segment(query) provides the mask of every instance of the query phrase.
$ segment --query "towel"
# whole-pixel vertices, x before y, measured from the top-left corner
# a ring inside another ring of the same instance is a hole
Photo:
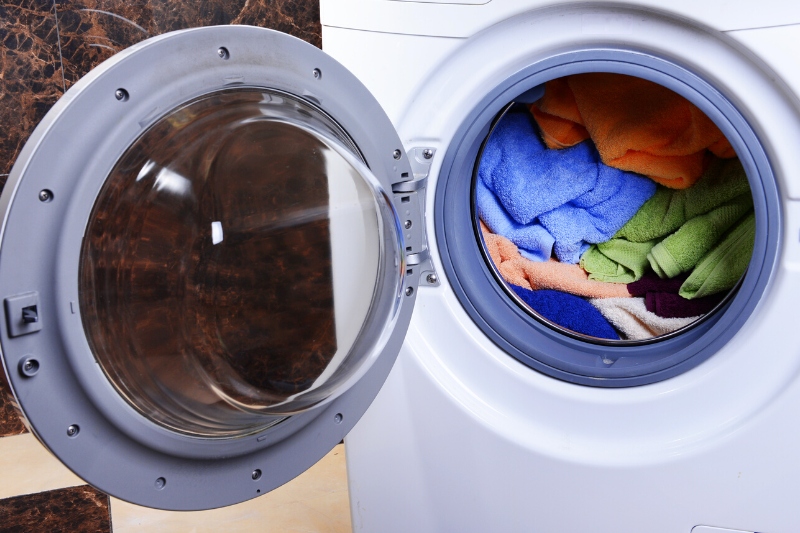
[[[597,309],[584,299],[567,293],[550,290],[538,290],[534,291],[513,285],[509,285],[513,291],[528,305],[541,316],[554,323],[577,333],[598,338],[619,340],[619,336],[608,322]]]
[[[611,298],[589,300],[611,324],[629,340],[645,340],[670,333],[686,326],[700,318],[699,316],[682,318],[663,318],[647,310],[645,305],[644,298]]]
[[[628,292],[633,296],[644,296],[648,293],[665,293],[678,294],[681,286],[688,277],[688,275],[683,275],[670,279],[663,279],[652,273],[649,272],[640,279],[627,285]]]
[[[576,263],[591,244],[606,241],[618,231],[655,192],[655,185],[646,178],[603,165],[595,148],[589,143],[582,143],[563,151],[548,150],[538,136],[529,113],[524,110],[508,112],[496,126],[483,151],[476,186],[476,202],[480,217],[493,232],[507,237],[519,246],[528,259],[546,261],[554,253],[561,262]]]
[[[635,77],[610,73],[586,73],[556,79],[546,83],[544,96],[530,108],[541,130],[546,144],[551,148],[567,148],[591,137],[597,147],[604,163],[613,167],[646,175],[662,185],[677,189],[689,188],[703,173],[709,152],[724,158],[736,157],[734,150],[722,133],[704,113],[680,95],[658,84]]]
[[[726,232],[730,228],[747,213],[753,210],[752,195],[746,193],[705,214],[690,219],[675,232],[654,246],[647,255],[651,268],[662,278],[670,278],[693,269],[709,250],[715,246]]]
[[[694,299],[687,299],[677,294],[662,292],[648,292],[645,296],[645,306],[647,310],[663,318],[682,318],[699,316],[706,314],[715,308],[724,298],[725,294],[721,293]]]
[[[542,226],[537,224],[520,224],[514,221],[507,213],[494,194],[486,186],[480,178],[476,182],[476,201],[481,219],[485,224],[493,229],[496,234],[505,236],[519,247],[519,253],[530,260],[535,261],[546,261],[550,259],[556,239]]]
[[[704,257],[681,287],[679,293],[683,297],[692,299],[704,297],[728,290],[735,286],[746,271],[753,252],[755,233],[755,213],[750,213],[732,228],[719,244]]]
[[[629,297],[628,288],[625,284],[609,283],[589,280],[586,272],[578,265],[561,263],[554,260],[543,262],[535,262],[522,257],[517,246],[505,237],[491,233],[486,226],[481,223],[481,229],[485,245],[491,259],[498,271],[506,282],[528,289],[552,289],[590,298]]]
[[[735,210],[742,207],[750,196],[750,189],[744,169],[738,159],[728,160],[714,159],[703,176],[692,189],[676,190],[660,187],[657,191],[611,240],[592,247],[581,257],[581,266],[590,273],[590,279],[605,281],[628,283],[638,280],[651,265],[647,255],[654,246],[692,219],[711,212],[730,202],[736,204]],[[659,265],[658,258],[665,257],[662,253],[654,262]],[[718,215],[730,214],[724,209]],[[705,223],[713,222],[706,219]]]
[[[689,275],[684,274],[672,279],[661,279],[652,272],[646,274],[642,279],[627,285],[628,291],[631,295],[644,297],[647,310],[661,317],[668,318],[686,318],[707,314],[723,300],[725,294],[719,294],[693,299],[686,299],[678,294],[681,287]]]

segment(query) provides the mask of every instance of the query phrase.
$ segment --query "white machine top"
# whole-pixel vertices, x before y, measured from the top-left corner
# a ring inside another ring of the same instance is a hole
[[[403,34],[466,38],[496,23],[525,11],[576,3],[572,0],[454,0],[424,1],[394,0],[321,0],[321,19],[324,26]],[[642,8],[680,17],[685,17],[720,31],[727,31],[796,24],[800,24],[800,3],[784,0],[764,0],[757,2],[749,0],[623,0],[613,4],[618,7],[626,6]],[[584,17],[582,24],[588,33],[621,31],[618,21],[600,17]],[[598,2],[598,8],[606,5]]]

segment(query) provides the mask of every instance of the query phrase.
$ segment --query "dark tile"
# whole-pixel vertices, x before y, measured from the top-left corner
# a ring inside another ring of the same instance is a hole
[[[321,48],[321,30],[319,0],[250,0],[245,6],[238,17],[233,20],[232,24],[245,24],[265,27],[281,31],[302,39]]]
[[[27,431],[16,409],[15,400],[6,380],[5,374],[0,368],[0,437],[16,435],[24,433]]]
[[[56,0],[66,83],[68,88],[95,66],[115,53],[149,37],[171,31],[193,27],[230,24],[249,24],[281,30],[321,46],[321,28],[319,20],[319,0],[265,0],[257,1],[235,0],[201,0],[189,2],[177,0],[140,0],[131,2],[123,0]]]
[[[111,527],[108,496],[97,490],[85,485],[0,500],[0,533],[24,533],[36,531],[52,533],[100,533],[111,532]]]
[[[57,31],[51,0],[6,0],[0,4],[0,99],[0,122],[3,126],[0,130],[0,174],[7,174],[28,137],[38,123],[64,91],[64,82],[60,66]]]

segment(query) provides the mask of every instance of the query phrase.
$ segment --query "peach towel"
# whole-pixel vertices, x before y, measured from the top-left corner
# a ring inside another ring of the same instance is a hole
[[[481,222],[481,229],[486,248],[497,269],[506,282],[528,289],[551,289],[570,293],[574,295],[591,298],[631,298],[626,284],[594,281],[588,279],[588,274],[579,265],[559,262],[553,259],[543,262],[535,262],[521,256],[517,246],[505,237],[493,233]]]
[[[640,78],[612,73],[585,73],[560,78],[546,82],[544,97],[529,107],[542,132],[543,139],[549,148],[556,149],[572,146],[589,138],[593,140],[605,165],[646,175],[658,183],[674,189],[689,188],[704,173],[708,151],[722,158],[736,157],[735,151],[722,133],[704,113],[683,97],[660,85]]]

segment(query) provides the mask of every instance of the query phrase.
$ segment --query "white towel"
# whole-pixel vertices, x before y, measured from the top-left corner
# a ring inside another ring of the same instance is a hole
[[[645,340],[672,332],[688,325],[700,318],[700,316],[685,318],[663,318],[647,310],[643,297],[635,298],[601,298],[589,300],[613,326],[621,332],[629,340]]]

